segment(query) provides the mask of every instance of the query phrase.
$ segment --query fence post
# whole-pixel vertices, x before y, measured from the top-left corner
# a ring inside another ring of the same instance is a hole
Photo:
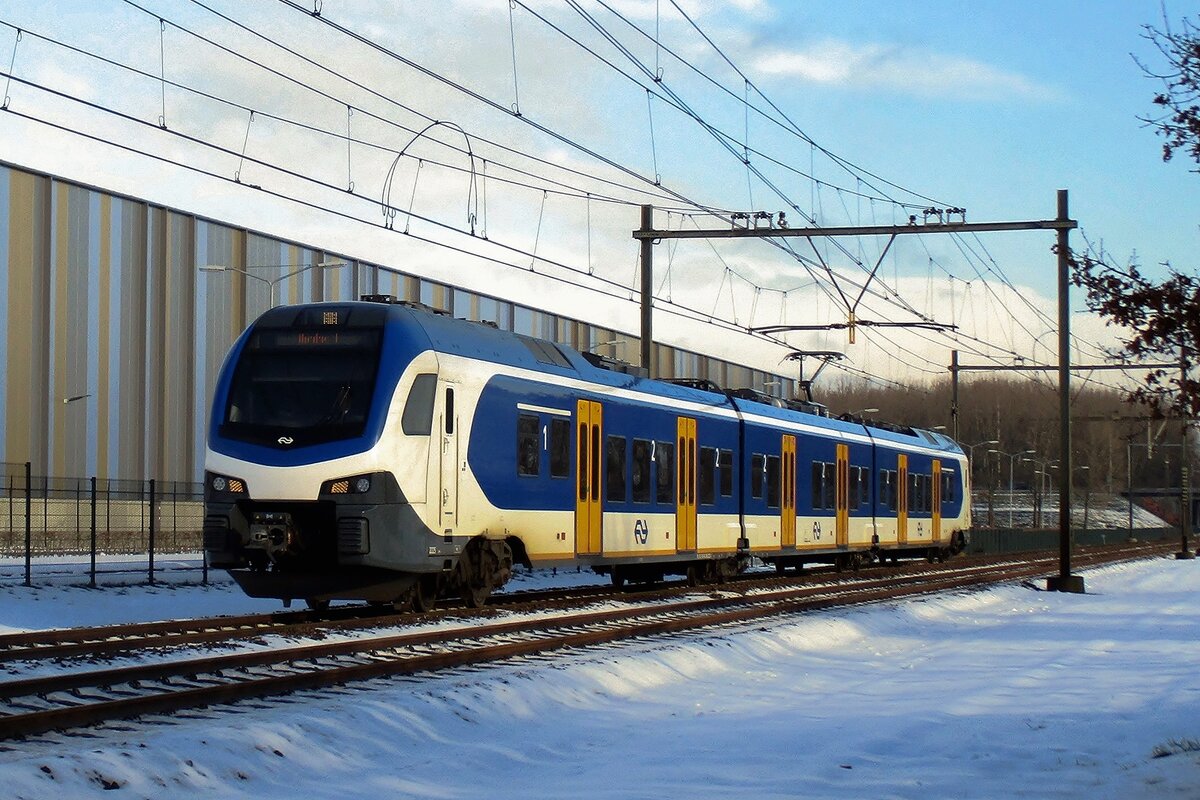
[[[97,480],[95,476],[90,477],[90,582],[89,584],[92,588],[96,588],[96,565],[97,543]]]
[[[156,516],[155,503],[156,505],[155,488],[155,480],[150,478],[149,483],[149,582],[151,586],[155,583],[154,574],[155,568],[154,564],[155,548]]]
[[[202,560],[202,585],[208,586],[209,582],[209,567],[207,559],[207,552],[204,540],[203,529],[203,511],[201,517],[201,532],[200,545]],[[196,488],[194,483],[188,495],[194,499],[196,495]],[[199,495],[203,498],[203,492]]]
[[[32,508],[32,485],[31,462],[27,461],[24,465],[25,471],[25,587],[31,586],[31,562],[32,528],[31,522]]]

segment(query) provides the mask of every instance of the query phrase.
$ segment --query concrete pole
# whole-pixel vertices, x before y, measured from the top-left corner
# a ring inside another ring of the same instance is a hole
[[[641,241],[641,316],[640,339],[640,364],[651,378],[657,377],[652,361],[653,347],[652,322],[653,250],[654,239],[644,238]],[[644,204],[641,208],[641,231],[646,232],[653,230],[653,206]]]
[[[959,428],[958,424],[959,406],[959,351],[955,349],[951,351],[951,361],[950,370],[952,382],[952,395],[951,406],[952,438],[957,442],[959,439]]]

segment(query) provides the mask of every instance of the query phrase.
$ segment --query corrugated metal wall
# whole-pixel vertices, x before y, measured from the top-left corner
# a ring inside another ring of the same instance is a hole
[[[607,342],[605,353],[636,361],[637,337],[577,322],[369,264],[51,177],[0,164],[0,344],[0,421],[0,462],[32,462],[35,474],[191,481],[201,477],[207,407],[223,357],[247,323],[275,303],[354,298],[363,293],[386,293],[426,303],[464,317],[495,319],[500,326],[553,337],[583,350]],[[762,390],[787,379],[722,363],[710,369],[708,358],[660,345],[656,352],[664,373],[687,377],[747,373],[747,385]],[[311,268],[324,261],[344,261],[341,268]],[[227,271],[202,271],[207,264],[228,267]]]

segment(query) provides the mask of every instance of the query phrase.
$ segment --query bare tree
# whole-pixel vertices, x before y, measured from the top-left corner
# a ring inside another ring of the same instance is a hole
[[[1135,361],[1164,358],[1180,363],[1178,368],[1152,370],[1130,398],[1149,407],[1156,413],[1193,417],[1200,413],[1200,395],[1196,381],[1188,379],[1200,344],[1200,281],[1194,273],[1180,271],[1165,263],[1167,277],[1159,282],[1146,277],[1134,260],[1122,267],[1110,263],[1103,254],[1072,253],[1074,283],[1086,290],[1088,308],[1129,331],[1118,354]],[[1157,70],[1134,58],[1146,76],[1162,83],[1152,102],[1160,110],[1156,115],[1140,118],[1163,138],[1162,160],[1170,161],[1177,152],[1184,152],[1200,166],[1200,30],[1187,18],[1174,30],[1164,16],[1162,27],[1145,26],[1143,37],[1154,45],[1165,64]]]

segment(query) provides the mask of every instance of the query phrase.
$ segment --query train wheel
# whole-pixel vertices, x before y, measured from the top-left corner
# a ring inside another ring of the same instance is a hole
[[[859,553],[854,553],[849,556],[851,570],[855,572],[859,571],[863,562],[863,556]]]
[[[492,541],[481,538],[477,538],[468,543],[459,562],[455,580],[463,600],[468,607],[475,608],[481,607],[485,603],[493,588],[503,585],[510,578],[513,562],[513,555],[509,544],[504,541]]]
[[[686,581],[689,586],[693,587],[698,586],[701,582],[701,567],[697,564],[693,563],[687,567],[686,576]]]
[[[614,566],[611,572],[610,577],[613,587],[619,589],[625,586],[627,578],[624,570],[620,567]]]
[[[483,606],[491,592],[491,585],[474,586],[464,585],[461,590],[461,596],[465,604],[470,608],[479,608]]]
[[[834,557],[834,566],[835,572],[840,573],[845,569],[845,559],[843,555],[839,555]]]
[[[781,575],[785,574],[786,570],[786,566],[782,560],[776,560],[775,563],[775,570],[777,574]]]
[[[412,608],[415,612],[422,613],[432,610],[436,604],[437,594],[436,581],[422,575],[417,581],[411,590],[411,602]]]
[[[926,555],[926,559],[927,563],[934,563],[937,553],[937,549],[932,548],[927,551]]]

